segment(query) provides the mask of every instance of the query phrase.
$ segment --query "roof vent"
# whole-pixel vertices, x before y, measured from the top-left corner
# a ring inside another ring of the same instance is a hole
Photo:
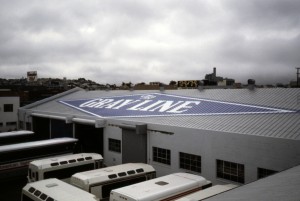
[[[56,183],[49,183],[51,184],[47,184],[46,187],[51,188],[59,185]]]
[[[154,184],[156,184],[162,186],[169,184],[169,183],[163,181],[159,181]]]

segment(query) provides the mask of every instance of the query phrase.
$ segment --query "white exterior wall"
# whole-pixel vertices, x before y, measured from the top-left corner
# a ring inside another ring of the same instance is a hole
[[[121,141],[121,147],[122,145],[122,129],[118,127],[114,126],[106,126],[104,129],[104,158],[104,164],[108,166],[112,166],[115,165],[122,164],[122,153],[119,153],[111,151],[108,150],[108,144],[109,138],[116,139]]]
[[[266,137],[227,133],[222,132],[198,130],[186,128],[170,128],[167,130],[175,130],[174,135],[169,135],[156,132],[157,133],[152,132],[148,133],[148,150],[149,164],[153,165],[156,170],[158,176],[169,174],[172,172],[177,172],[188,171],[179,168],[179,152],[182,152],[201,156],[202,170],[201,175],[210,180],[215,184],[230,183],[235,183],[230,181],[216,178],[216,159],[242,164],[245,166],[245,184],[258,179],[257,178],[257,167],[278,171],[280,171],[292,167],[300,163],[300,141]],[[152,161],[152,146],[171,150],[171,165],[166,165]],[[161,126],[161,130],[165,131],[167,127]]]
[[[179,152],[187,153],[201,156],[201,174],[193,172],[202,176],[216,184],[234,183],[232,181],[216,178],[216,160],[219,159],[225,161],[243,164],[245,168],[245,184],[257,180],[257,167],[278,171],[281,171],[300,164],[300,141],[266,137],[221,132],[204,130],[200,130],[188,128],[174,127],[159,125],[148,125],[147,142],[148,154],[147,152],[148,163],[154,167],[157,172],[157,176],[162,176],[176,172],[190,172],[187,170],[179,168]],[[108,166],[122,164],[122,153],[113,152],[108,150],[108,139],[111,138],[121,140],[122,145],[122,129],[116,126],[108,126],[104,130],[104,163]],[[171,150],[171,165],[167,165],[152,161],[152,146]],[[172,132],[175,134],[166,134],[157,131]]]
[[[0,122],[2,126],[0,126],[0,132],[3,132],[11,130],[16,130],[18,127],[18,110],[20,103],[20,98],[18,97],[0,97]],[[13,104],[13,112],[4,112],[4,104]],[[16,122],[16,124],[11,126],[7,125],[7,122]]]

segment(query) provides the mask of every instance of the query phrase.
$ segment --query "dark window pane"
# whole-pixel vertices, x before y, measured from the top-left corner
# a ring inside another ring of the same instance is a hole
[[[226,161],[218,160],[217,161],[217,177],[220,178],[233,181],[235,182],[244,183],[244,165],[242,164],[235,163]]]
[[[116,152],[121,153],[121,141],[119,140],[109,138],[109,150],[112,151]]]
[[[13,104],[4,104],[4,112],[13,112]]]
[[[180,168],[201,173],[201,156],[196,155],[192,154],[184,153],[180,152],[179,157],[180,157],[179,162],[180,160]]]
[[[171,163],[170,158],[171,158],[170,154],[170,150],[154,147],[153,148],[153,161],[166,164],[170,165]]]

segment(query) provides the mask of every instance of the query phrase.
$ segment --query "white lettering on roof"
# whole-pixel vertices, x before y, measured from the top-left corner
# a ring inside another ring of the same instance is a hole
[[[172,113],[176,114],[188,111],[190,109],[195,105],[199,105],[201,101],[172,101],[160,100],[156,101],[152,100],[141,100],[123,99],[119,100],[109,99],[95,99],[83,103],[78,106],[81,108],[86,108],[84,107],[93,108],[100,108],[113,109],[117,110],[118,109],[123,108],[126,106],[132,106],[128,108],[125,109],[128,111],[132,110],[133,111],[146,111],[155,112],[153,111],[164,112]]]

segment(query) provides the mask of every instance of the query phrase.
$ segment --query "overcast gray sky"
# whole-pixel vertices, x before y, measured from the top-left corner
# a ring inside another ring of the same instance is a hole
[[[172,80],[199,80],[204,79],[205,74],[212,73],[213,67],[217,67],[217,75],[234,79],[238,82],[246,83],[248,78],[253,78],[258,83],[287,83],[292,80],[296,80],[296,67],[300,67],[300,0],[294,0],[162,0],[156,1],[148,0],[5,0],[0,0],[0,78],[17,78],[26,77],[26,72],[36,70],[39,77],[43,77],[76,79],[82,77],[104,84],[113,83],[130,82],[134,83],[156,81],[167,83]]]

